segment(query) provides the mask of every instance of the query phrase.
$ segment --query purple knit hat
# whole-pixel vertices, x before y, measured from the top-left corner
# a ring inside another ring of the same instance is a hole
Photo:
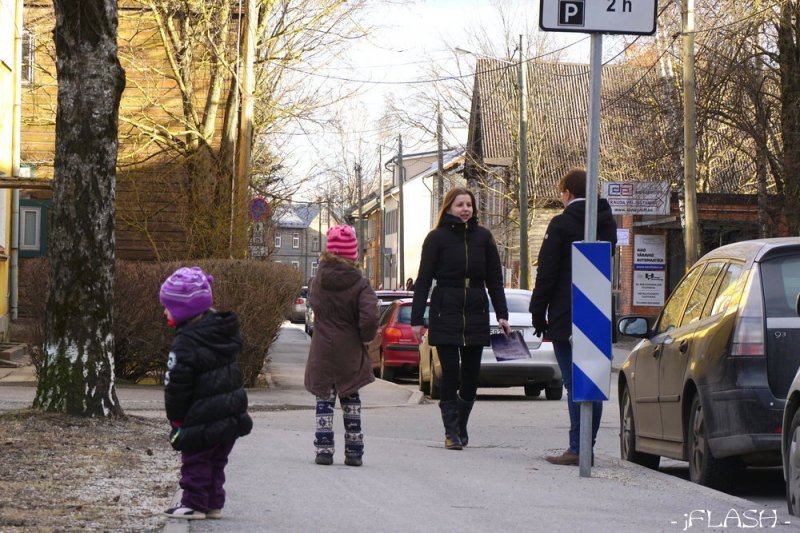
[[[182,267],[175,271],[161,286],[159,296],[160,302],[171,314],[175,322],[179,324],[207,311],[212,305],[212,295],[211,284],[214,278],[206,273],[199,267]]]
[[[346,225],[339,225],[329,229],[327,233],[327,239],[326,250],[331,253],[356,262],[358,258],[358,244],[354,228]]]

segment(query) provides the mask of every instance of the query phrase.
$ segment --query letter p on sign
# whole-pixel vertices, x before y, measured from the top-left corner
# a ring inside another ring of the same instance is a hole
[[[561,26],[584,26],[585,22],[585,0],[559,0],[558,19],[558,24]]]

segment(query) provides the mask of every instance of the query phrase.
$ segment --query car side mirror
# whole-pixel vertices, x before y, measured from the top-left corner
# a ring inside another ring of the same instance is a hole
[[[796,298],[796,307],[795,309],[797,314],[800,315],[800,294],[799,292]]]
[[[624,317],[620,319],[617,324],[618,326],[618,332],[624,335],[641,338],[647,338],[649,328],[647,319],[644,317],[634,316],[632,317]]]

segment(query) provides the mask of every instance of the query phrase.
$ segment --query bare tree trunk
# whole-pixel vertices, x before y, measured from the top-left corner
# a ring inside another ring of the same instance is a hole
[[[54,0],[56,24],[54,32],[58,81],[58,104],[56,118],[56,147],[49,249],[50,272],[46,322],[46,353],[33,406],[46,410],[88,416],[121,416],[123,412],[116,395],[114,377],[112,318],[114,263],[115,186],[117,153],[118,109],[126,78],[117,57],[117,0]]]
[[[781,129],[783,144],[783,173],[785,189],[784,214],[789,235],[797,235],[800,228],[800,49],[797,28],[800,23],[800,7],[794,2],[785,2],[782,7],[778,30],[778,45],[781,82]]]

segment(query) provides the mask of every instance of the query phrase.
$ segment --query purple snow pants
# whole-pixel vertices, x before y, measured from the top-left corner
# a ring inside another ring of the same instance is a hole
[[[216,446],[205,450],[190,452],[182,452],[182,461],[180,485],[183,490],[181,505],[202,512],[206,512],[210,509],[223,509],[225,501],[225,492],[223,487],[225,480],[224,469],[228,461],[228,457],[236,441]]]

